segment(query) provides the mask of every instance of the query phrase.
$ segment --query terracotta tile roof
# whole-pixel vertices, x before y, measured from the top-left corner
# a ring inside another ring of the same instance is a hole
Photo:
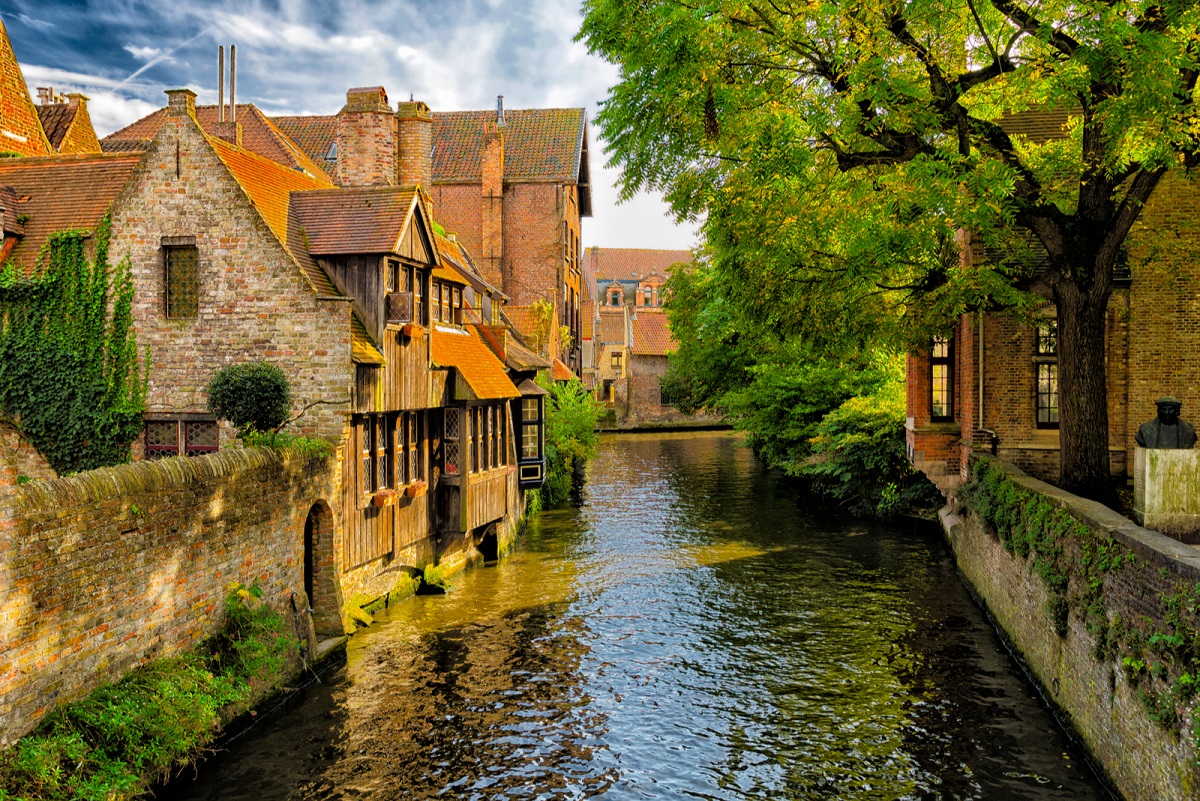
[[[309,252],[315,256],[347,254],[391,253],[395,251],[417,201],[414,190],[402,190],[392,187],[349,187],[297,192],[292,197],[293,211],[299,224],[303,226]]]
[[[594,285],[599,285],[611,280],[636,280],[656,272],[665,279],[667,276],[667,268],[678,262],[693,262],[693,252],[686,250],[673,250],[618,248],[603,248],[593,247],[585,250],[585,264],[590,267]]]
[[[537,332],[538,324],[530,306],[508,305],[503,308],[503,313],[512,327],[522,339],[527,340]]]
[[[336,115],[310,115],[308,116],[280,116],[272,118],[276,126],[328,173],[332,177],[336,169],[336,157],[330,158],[331,148],[336,140]]]
[[[600,320],[598,342],[606,344],[624,344],[626,340],[626,330],[625,313],[623,307],[618,307],[613,311],[607,311],[606,307],[602,307],[599,314]]]
[[[432,360],[436,367],[453,367],[475,400],[519,398],[519,393],[508,376],[504,366],[480,338],[475,330],[451,330],[435,324],[431,330]]]
[[[566,364],[556,357],[553,361],[551,374],[554,381],[564,381],[577,380],[578,377],[574,374]]]
[[[303,147],[294,142],[275,123],[252,104],[238,104],[237,121],[242,127],[242,146],[248,150],[290,168],[305,171],[310,175],[325,180],[330,177],[319,164],[310,157]],[[104,138],[101,144],[106,151],[131,146],[131,142],[143,142],[152,139],[158,132],[166,118],[167,109],[161,109]],[[218,124],[218,107],[214,105],[196,106],[196,119],[205,132],[212,136]]]
[[[148,148],[150,140],[129,139],[127,140],[114,140],[106,138],[100,142],[102,152],[107,153],[120,153],[143,152]]]
[[[75,118],[78,107],[67,103],[56,103],[36,106],[40,121],[50,143],[56,150],[60,148]]]
[[[588,341],[594,337],[595,329],[595,323],[593,307],[589,304],[582,307],[580,314],[580,327],[581,338]]]
[[[505,110],[504,147],[504,180],[518,181],[531,179],[573,183],[578,180],[587,125],[585,110],[580,108],[524,109]],[[433,114],[433,141],[435,146],[433,166],[433,182],[481,182],[481,155],[483,151],[485,123],[494,122],[496,115],[494,110],[478,111],[439,112]]]
[[[551,362],[543,357],[534,353],[522,345],[513,338],[508,336],[505,347],[505,363],[509,368],[524,372],[546,369],[551,367]]]
[[[371,339],[363,325],[356,315],[352,313],[351,318],[351,351],[352,361],[356,363],[384,366],[386,362],[382,353]]]
[[[669,352],[677,350],[677,345],[670,334],[666,312],[642,310],[632,318],[632,335],[631,352],[635,355],[665,355]]]
[[[16,58],[2,20],[0,20],[0,152],[10,152],[25,156],[41,156],[50,155],[54,152],[44,132]]]
[[[76,229],[92,230],[102,219],[140,161],[141,155],[98,155],[62,156],[46,158],[0,159],[0,186],[12,187],[18,200],[16,212],[24,219],[24,235],[12,251],[11,260],[31,270],[46,238],[54,232]]]

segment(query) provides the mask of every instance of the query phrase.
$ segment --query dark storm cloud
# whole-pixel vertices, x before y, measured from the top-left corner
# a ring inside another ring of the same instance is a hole
[[[162,106],[164,89],[186,86],[198,92],[200,103],[216,102],[216,45],[238,44],[238,101],[255,103],[268,113],[333,113],[343,105],[347,87],[383,84],[394,101],[414,95],[436,110],[491,107],[500,93],[508,107],[585,106],[593,117],[617,70],[590,55],[573,38],[579,26],[578,0],[531,0],[522,3],[497,0],[382,0],[241,2],[146,0],[0,0],[0,11],[29,84],[88,93],[93,120],[104,134]],[[612,213],[612,176],[604,169],[598,149],[593,158],[597,215],[585,228],[585,240],[614,247],[636,236],[638,246],[671,247],[691,245],[690,233],[677,231],[643,200]],[[605,218],[613,224],[612,236],[604,236]],[[645,221],[647,213],[657,222],[650,231]]]

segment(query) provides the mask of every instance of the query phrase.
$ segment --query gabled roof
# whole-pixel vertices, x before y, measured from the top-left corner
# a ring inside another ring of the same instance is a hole
[[[564,362],[557,358],[554,358],[552,366],[551,375],[553,381],[564,381],[577,380],[578,378]]]
[[[431,330],[432,360],[434,366],[443,368],[452,367],[457,370],[460,388],[464,385],[470,396],[466,399],[478,400],[515,398],[521,396],[507,374],[504,366],[480,338],[472,326],[465,330],[445,327],[435,324]]]
[[[9,256],[13,261],[28,270],[34,266],[41,247],[51,233],[76,229],[92,231],[101,221],[141,160],[141,155],[113,155],[96,154],[85,156],[62,156],[46,158],[0,159],[0,186],[11,187],[18,202],[15,211],[23,221],[23,234]]]
[[[509,300],[509,296],[483,278],[465,246],[456,238],[435,233],[439,255],[444,264],[454,268],[464,281],[478,293],[488,295],[504,303]]]
[[[595,285],[614,280],[638,280],[657,272],[662,278],[667,278],[667,268],[679,262],[689,263],[693,261],[692,251],[680,250],[624,248],[606,248],[592,247],[585,250],[585,263],[590,269]]]
[[[400,190],[394,187],[349,187],[300,192],[293,196],[293,209],[298,223],[303,226],[308,250],[313,256],[389,253],[394,252],[418,201],[417,194],[413,189]]]
[[[631,320],[632,334],[631,352],[635,355],[664,355],[677,349],[677,345],[670,334],[666,313],[662,311],[641,310]]]
[[[237,120],[242,130],[242,147],[248,150],[285,166],[327,181],[329,176],[324,169],[253,104],[237,104]],[[146,146],[162,126],[167,116],[167,109],[159,110],[104,138],[100,144],[105,151],[117,151]],[[196,120],[205,132],[212,135],[218,124],[218,105],[196,106]]]
[[[68,95],[71,102],[37,105],[38,116],[52,147],[58,152],[66,155],[96,153],[102,152],[91,121],[87,106],[87,98],[81,95]]]
[[[0,19],[0,153],[15,153],[22,156],[39,156],[50,155],[54,152],[45,134],[14,53],[4,23]]]

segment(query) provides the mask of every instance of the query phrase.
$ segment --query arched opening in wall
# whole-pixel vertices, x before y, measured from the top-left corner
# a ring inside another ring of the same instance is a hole
[[[498,560],[499,552],[497,524],[493,523],[486,528],[482,537],[478,545],[478,549],[484,559],[485,563],[494,562]]]
[[[304,534],[303,574],[304,586],[312,611],[314,627],[318,635],[335,636],[343,633],[339,602],[335,583],[334,540],[334,524],[332,512],[325,500],[319,500],[312,506],[305,521]]]

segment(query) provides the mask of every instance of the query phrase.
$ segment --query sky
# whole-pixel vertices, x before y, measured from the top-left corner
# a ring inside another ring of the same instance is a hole
[[[584,44],[573,41],[581,20],[578,0],[59,0],[0,0],[0,12],[33,97],[37,86],[53,86],[57,92],[81,91],[89,97],[89,112],[101,137],[165,105],[165,89],[187,87],[197,92],[200,105],[217,103],[217,45],[237,44],[237,101],[257,105],[267,114],[332,114],[343,106],[347,88],[383,84],[393,102],[412,95],[437,111],[496,107],[496,95],[504,95],[504,108],[585,107],[591,120],[618,77],[617,68],[588,53]],[[658,196],[642,194],[618,206],[617,171],[608,167],[596,127],[590,128],[594,217],[584,220],[582,238],[584,246],[684,249],[699,243],[695,225],[677,225]]]

